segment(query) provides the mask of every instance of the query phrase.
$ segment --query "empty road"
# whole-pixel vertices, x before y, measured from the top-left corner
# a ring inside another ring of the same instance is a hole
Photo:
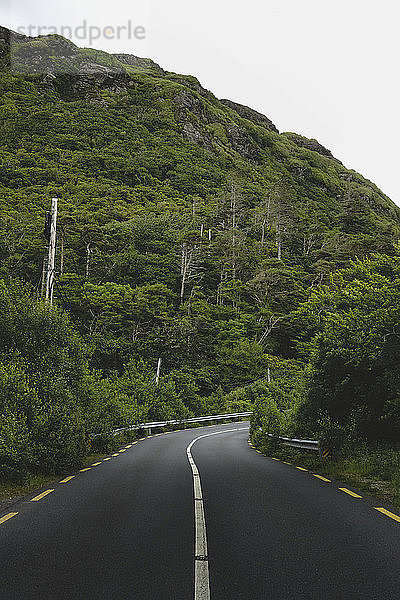
[[[342,600],[400,600],[400,525],[393,510],[347,486],[259,454],[248,443],[248,423],[234,423],[152,436],[137,442],[93,465],[29,496],[0,512],[0,598],[6,600],[84,600],[245,600]]]

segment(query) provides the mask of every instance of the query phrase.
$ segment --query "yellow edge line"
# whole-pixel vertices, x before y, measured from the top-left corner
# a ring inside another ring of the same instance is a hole
[[[330,482],[332,481],[318,474],[313,474],[314,477],[318,478],[323,481],[326,482]]]
[[[91,465],[92,467],[97,466],[101,464],[101,461],[99,462],[94,463]]]
[[[383,508],[379,507],[374,507],[375,509],[376,510],[389,517],[398,522],[400,522],[400,516],[397,515]]]
[[[60,483],[66,483],[68,482],[76,476],[69,476],[59,482]]]
[[[86,467],[88,468],[84,468],[79,471],[80,472],[85,472],[92,469],[90,468],[92,467]]]
[[[30,500],[33,501],[38,501],[45,497],[46,496],[54,491],[54,489],[49,489],[35,497]]]
[[[112,455],[113,457],[118,456],[118,453],[115,453]]]
[[[15,516],[18,515],[18,512],[11,512],[1,518],[0,519],[0,524],[1,524],[5,522]]]
[[[340,490],[346,493],[355,498],[361,498],[363,497],[350,490],[346,488],[337,488]]]
[[[111,457],[106,457],[108,458],[103,459],[103,463],[105,461],[111,460]]]
[[[308,470],[304,468],[297,466],[296,465],[296,469],[303,471],[308,472]]]

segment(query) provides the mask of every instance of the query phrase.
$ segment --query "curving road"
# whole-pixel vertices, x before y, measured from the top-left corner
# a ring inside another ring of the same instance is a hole
[[[260,455],[248,445],[248,428],[243,422],[164,434],[145,439],[65,481],[36,492],[0,513],[0,598],[6,600],[66,599],[103,600],[193,600],[196,593],[196,600],[318,600],[398,600],[400,596],[400,523],[391,509],[337,482],[323,480],[310,473]]]

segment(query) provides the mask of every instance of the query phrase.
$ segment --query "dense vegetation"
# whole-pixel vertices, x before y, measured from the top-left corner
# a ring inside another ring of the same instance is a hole
[[[215,98],[192,77],[166,72],[148,60],[81,49],[55,35],[31,41],[0,29],[0,210],[0,294],[2,331],[0,337],[0,451],[2,472],[15,473],[23,455],[24,472],[56,469],[79,461],[87,449],[87,434],[93,430],[105,433],[114,427],[150,418],[177,417],[256,405],[255,422],[288,431],[308,431],[345,429],[367,437],[392,439],[399,435],[399,378],[396,371],[398,263],[399,210],[372,182],[347,169],[317,142],[291,133],[279,133],[269,119],[246,107]],[[52,309],[41,301],[42,268],[46,245],[42,224],[52,196],[59,197],[56,306]],[[160,386],[153,384],[157,358],[163,358]],[[269,367],[273,381],[265,381]]]
[[[270,385],[270,404],[258,401],[259,421],[263,422],[262,414],[271,419],[275,416],[275,428],[306,435],[318,435],[329,445],[350,442],[351,438],[375,441],[379,440],[400,441],[400,384],[398,368],[400,344],[399,315],[400,285],[400,257],[373,255],[367,259],[351,262],[348,268],[331,273],[329,282],[312,291],[307,301],[302,303],[290,316],[298,328],[297,347],[302,362],[299,369],[285,371],[279,389],[286,389],[286,410],[283,417],[279,409],[285,407]]]

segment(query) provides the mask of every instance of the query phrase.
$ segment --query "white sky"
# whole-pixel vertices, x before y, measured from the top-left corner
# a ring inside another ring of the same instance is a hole
[[[293,131],[319,140],[350,168],[355,168],[375,183],[400,206],[400,185],[397,171],[400,157],[400,119],[398,115],[400,104],[400,37],[399,33],[400,7],[396,0],[249,0],[185,0],[69,0],[62,5],[52,0],[0,0],[0,23],[15,29],[19,26],[80,26],[85,18],[88,24],[102,27],[124,25],[130,19],[133,25],[146,27],[146,40],[99,38],[92,46],[112,52],[127,52],[152,58],[166,69],[197,76],[203,85],[221,98],[228,98],[252,107],[267,115],[281,131]],[[73,39],[81,46],[89,43]]]

